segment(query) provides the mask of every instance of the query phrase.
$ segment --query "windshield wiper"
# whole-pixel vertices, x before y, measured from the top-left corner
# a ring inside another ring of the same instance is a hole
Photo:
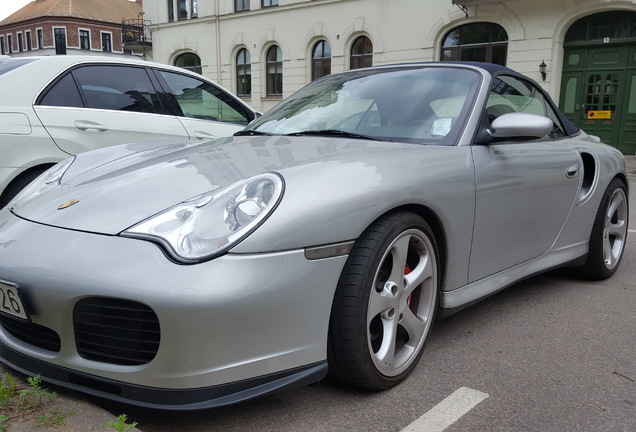
[[[272,134],[264,132],[253,130],[242,130],[233,134],[233,136],[271,136]]]
[[[305,136],[309,135],[326,136],[331,136],[349,138],[353,138],[370,140],[374,140],[378,141],[379,139],[375,137],[366,135],[358,134],[341,130],[335,129],[323,129],[319,130],[311,130],[303,131],[287,134],[285,136]]]

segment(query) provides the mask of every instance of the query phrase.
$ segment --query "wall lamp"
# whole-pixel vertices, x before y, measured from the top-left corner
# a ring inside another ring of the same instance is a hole
[[[546,79],[547,74],[546,73],[546,68],[547,66],[543,60],[539,66],[539,70],[541,75],[542,81],[545,81]]]

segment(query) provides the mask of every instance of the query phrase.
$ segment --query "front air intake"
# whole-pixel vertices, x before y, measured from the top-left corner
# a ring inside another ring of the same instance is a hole
[[[59,335],[54,331],[46,327],[37,324],[24,322],[0,316],[0,325],[12,336],[26,343],[39,348],[57,353],[60,351],[61,344]]]
[[[119,299],[94,297],[81,300],[75,305],[73,316],[76,346],[79,355],[85,359],[119,365],[140,365],[148,363],[157,355],[160,339],[160,328],[158,318],[154,311],[144,304],[132,301]]]

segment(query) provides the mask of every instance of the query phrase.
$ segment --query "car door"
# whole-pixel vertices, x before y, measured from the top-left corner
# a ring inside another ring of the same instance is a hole
[[[76,154],[85,151],[128,142],[178,140],[188,139],[188,135],[184,127],[174,115],[165,113],[163,96],[146,68],[127,65],[90,64],[81,66],[67,72],[50,85],[38,98],[34,107],[35,112],[58,147],[67,153]]]
[[[523,112],[543,115],[554,120],[554,130],[545,139],[495,143],[473,146],[476,177],[476,204],[473,241],[469,270],[469,283],[540,256],[548,251],[554,243],[566,221],[573,206],[580,182],[581,161],[579,155],[565,144],[570,138],[566,136],[558,118],[541,91],[532,84],[517,77],[502,76],[494,81],[487,104],[486,111],[490,121],[506,112]]]
[[[210,139],[229,136],[245,127],[254,117],[253,111],[240,101],[222,89],[209,82],[193,76],[165,70],[156,70],[159,79],[167,92],[171,94],[174,108],[180,121],[188,132],[191,139]]]

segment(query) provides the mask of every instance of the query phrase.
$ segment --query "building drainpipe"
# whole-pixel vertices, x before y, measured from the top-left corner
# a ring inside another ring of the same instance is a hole
[[[223,85],[221,77],[221,71],[222,73],[221,64],[221,55],[220,51],[221,47],[220,40],[220,17],[219,4],[219,0],[215,0],[215,16],[216,20],[215,24],[216,42],[216,52],[217,74],[217,82]]]

